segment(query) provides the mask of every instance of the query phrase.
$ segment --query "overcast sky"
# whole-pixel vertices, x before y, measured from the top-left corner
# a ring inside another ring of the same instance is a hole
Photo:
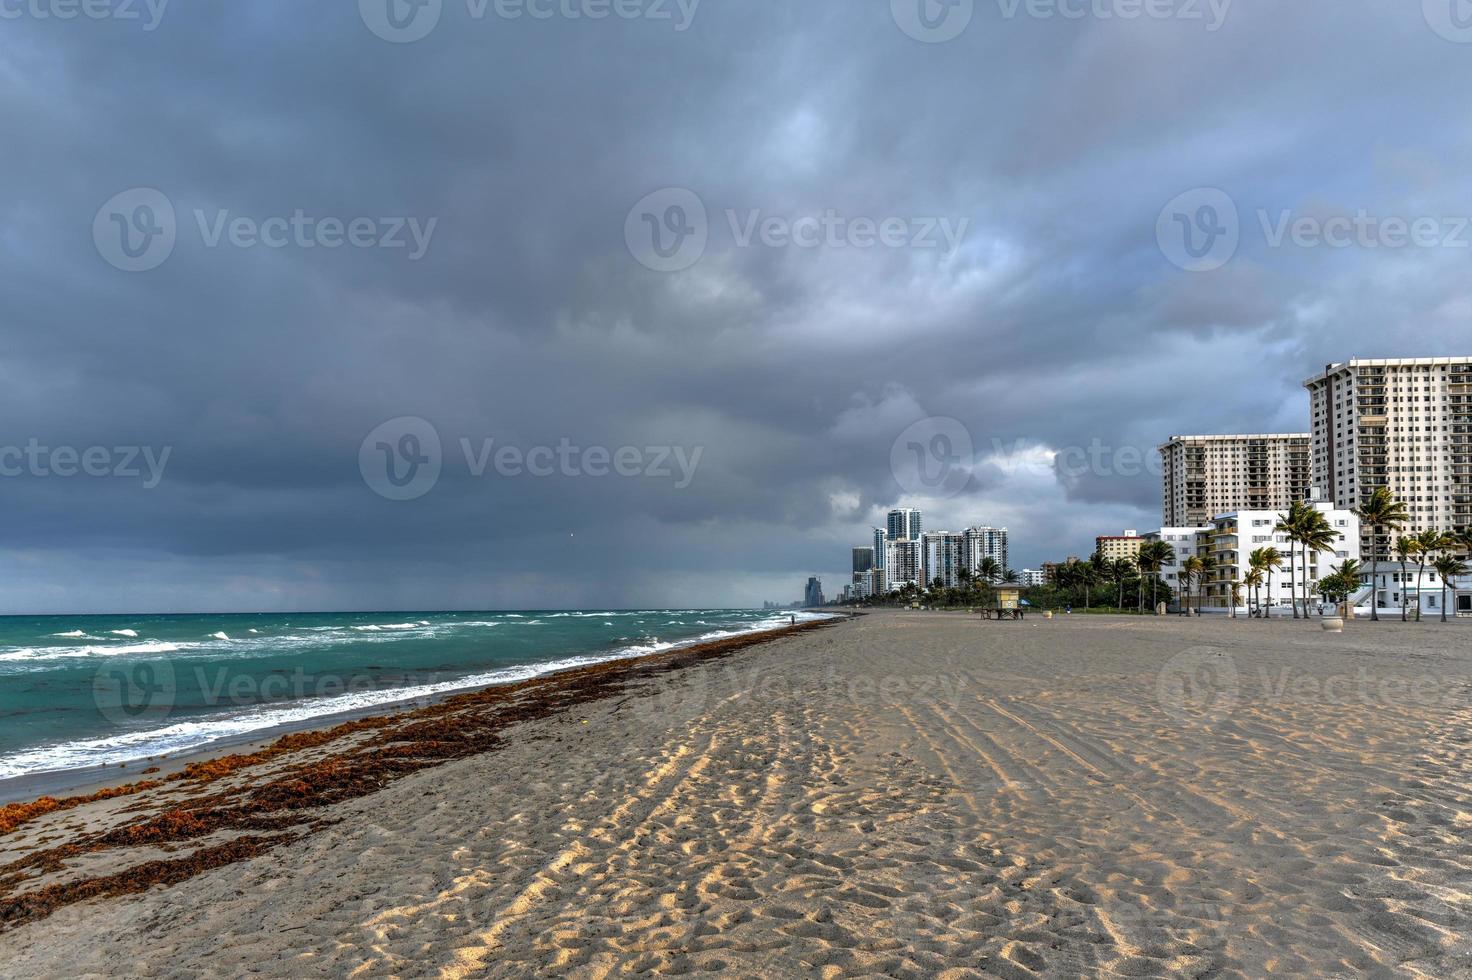
[[[0,606],[5,612],[731,605],[798,598],[807,574],[840,586],[853,547],[892,505],[923,506],[928,528],[1008,525],[1015,567],[1090,550],[1093,535],[1159,523],[1157,444],[1173,432],[1304,431],[1304,379],[1328,361],[1363,356],[1466,354],[1472,345],[1471,35],[1447,0],[1149,0],[923,0],[702,0],[424,0],[217,3],[2,0],[0,15],[0,251],[0,482],[4,519]]]

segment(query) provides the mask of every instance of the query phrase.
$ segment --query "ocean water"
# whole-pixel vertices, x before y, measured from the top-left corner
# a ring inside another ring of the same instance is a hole
[[[512,681],[571,666],[656,652],[680,645],[784,626],[790,615],[747,610],[686,609],[471,613],[383,613],[0,617],[0,779],[122,763],[200,747],[394,702]],[[798,613],[799,621],[819,617]]]

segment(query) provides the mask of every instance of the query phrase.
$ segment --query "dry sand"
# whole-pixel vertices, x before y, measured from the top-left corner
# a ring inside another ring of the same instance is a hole
[[[1464,624],[1355,623],[1341,637],[1308,623],[1099,617],[989,624],[958,615],[888,612],[746,650],[718,662],[661,675],[639,693],[606,698],[516,727],[505,747],[415,774],[327,812],[341,822],[292,844],[144,895],[85,902],[0,934],[0,974],[7,976],[418,976],[663,974],[962,976],[1472,976],[1472,631]],[[105,819],[115,802],[46,817],[0,840],[0,865],[66,828]]]

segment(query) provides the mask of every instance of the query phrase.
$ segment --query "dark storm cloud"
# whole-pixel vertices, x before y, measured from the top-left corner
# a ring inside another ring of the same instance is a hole
[[[1304,428],[1303,376],[1343,356],[1458,353],[1469,311],[1467,249],[1274,246],[1259,215],[1448,217],[1469,214],[1466,91],[1472,47],[1438,35],[1416,4],[1233,2],[1217,30],[1190,19],[1033,16],[1009,3],[978,2],[964,34],[935,45],[905,35],[886,2],[764,5],[707,0],[667,20],[639,16],[475,18],[464,0],[444,0],[436,28],[412,44],[375,37],[356,3],[165,4],[158,22],[40,16],[59,5],[33,0],[0,22],[0,116],[7,134],[0,213],[3,445],[173,448],[163,480],[25,474],[0,479],[7,518],[7,609],[642,604],[788,599],[806,573],[836,575],[882,509],[910,499],[889,467],[895,437],[926,415],[961,420],[980,460],[964,492],[930,502],[931,526],[1010,522],[1017,566],[1079,550],[1117,524],[1147,527],[1158,510],[1158,476],[1116,464],[1122,449],[1144,460],[1170,432]],[[472,474],[459,440],[513,447],[700,448],[693,477]],[[1240,212],[1240,246],[1224,268],[1193,274],[1173,265],[1156,240],[1156,218],[1174,196],[1201,186],[1224,189]],[[440,480],[424,497],[396,503],[370,491],[359,469],[359,446],[377,425],[405,415],[430,420],[443,445]],[[708,214],[708,242],[698,262],[675,273],[640,266],[625,243],[625,219],[641,197],[671,186],[694,192]],[[93,221],[104,201],[137,187],[160,190],[176,212],[174,251],[155,269],[121,272],[94,245]],[[224,229],[241,217],[259,234],[300,211],[305,219],[367,220],[375,243],[396,220],[428,232],[421,258],[407,247],[237,247]],[[857,248],[852,224],[813,249],[740,238],[770,217],[788,229],[827,216],[903,222],[906,246]],[[922,224],[965,228],[957,246],[910,247]],[[1061,462],[1098,446],[1115,462],[1074,472]]]

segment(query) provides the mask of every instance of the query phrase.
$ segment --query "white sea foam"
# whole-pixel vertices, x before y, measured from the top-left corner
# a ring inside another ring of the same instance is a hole
[[[222,631],[211,634],[212,639],[229,641],[230,637]]]
[[[772,629],[788,624],[788,614],[772,618],[748,624],[744,628],[711,632],[698,637],[672,641],[654,639],[601,654],[576,656],[548,662],[508,667],[439,683],[344,694],[339,696],[251,708],[247,710],[181,722],[159,728],[30,748],[0,758],[0,780],[32,773],[108,765],[199,748],[209,743],[343,713],[362,711],[399,702],[410,702],[455,691],[512,683],[540,675],[591,664],[646,655],[706,641]],[[828,618],[825,614],[797,613],[799,622]],[[133,647],[178,647],[174,644],[144,644]],[[124,647],[94,648],[117,652]]]
[[[352,630],[375,632],[389,630],[412,630],[430,626],[429,620],[412,623],[377,624],[352,626]]]
[[[111,630],[110,634],[126,637],[135,638],[139,635],[136,630],[128,629]]]
[[[52,634],[51,635],[55,637],[66,638],[82,638],[88,636],[83,630],[72,630],[74,631],[63,632]]]
[[[0,661],[37,661],[94,657],[103,657],[174,652],[191,647],[193,645],[156,641],[147,641],[143,643],[103,646],[23,647],[0,650]]]

